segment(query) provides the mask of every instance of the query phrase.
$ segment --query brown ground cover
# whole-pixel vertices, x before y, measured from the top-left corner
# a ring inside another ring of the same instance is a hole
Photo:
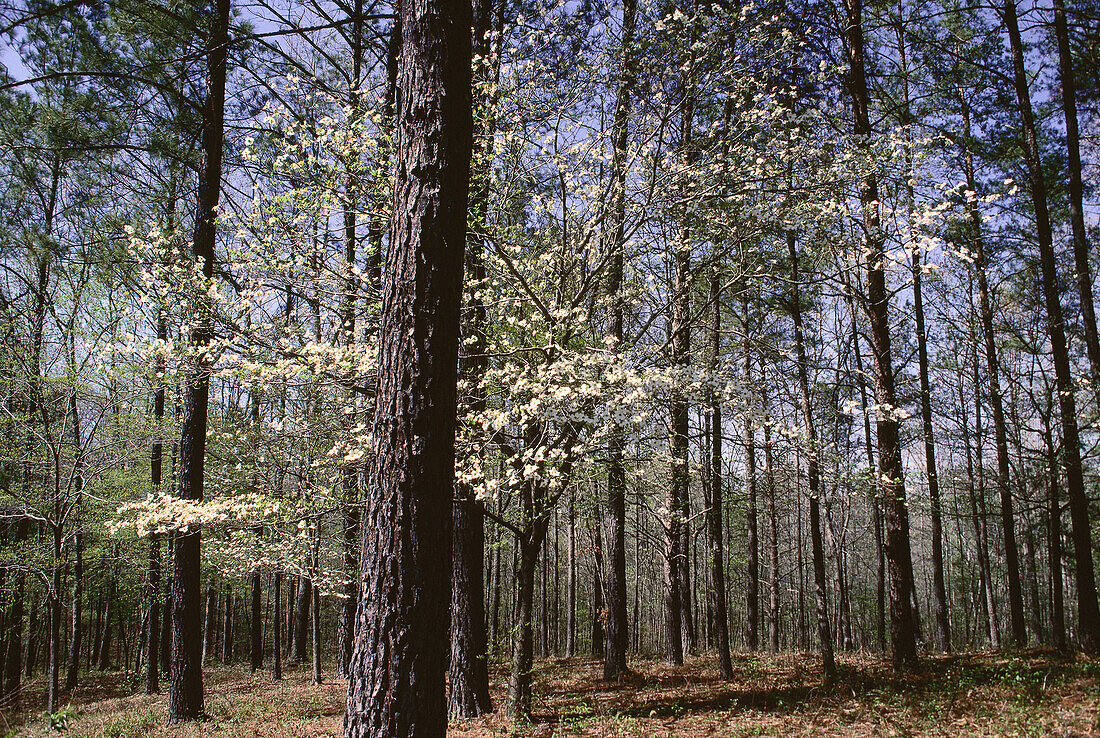
[[[555,736],[739,736],[759,735],[910,736],[920,735],[1043,736],[1100,736],[1100,660],[1060,657],[1048,652],[1034,651],[1010,655],[986,653],[924,658],[920,671],[897,677],[879,657],[842,655],[840,682],[823,689],[815,657],[809,654],[741,655],[735,658],[736,678],[723,681],[709,659],[696,659],[677,669],[649,660],[633,662],[634,675],[617,683],[600,679],[600,664],[594,660],[564,659],[538,662],[535,677],[535,714],[532,726],[512,726],[502,713],[506,678],[505,668],[493,669],[493,690],[498,712],[480,719],[454,723],[449,735],[472,738],[511,734],[548,738]],[[170,728],[164,725],[165,697],[135,694],[132,683],[119,673],[100,674],[72,695],[67,733],[76,738],[111,738],[227,735],[235,738],[339,736],[347,683],[340,681],[311,686],[307,670],[290,670],[283,682],[273,683],[266,672],[253,675],[240,668],[211,668],[206,675],[208,722]],[[42,684],[33,682],[23,693],[21,713],[9,709],[0,719],[0,734],[26,736],[42,734],[47,724],[40,711]]]

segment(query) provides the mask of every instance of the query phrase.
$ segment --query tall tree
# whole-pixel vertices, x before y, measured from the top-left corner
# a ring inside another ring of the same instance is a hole
[[[1012,58],[1014,86],[1023,130],[1025,160],[1029,176],[1030,192],[1036,220],[1036,237],[1042,276],[1042,286],[1047,315],[1048,335],[1051,343],[1062,428],[1063,461],[1070,512],[1076,569],[1078,608],[1078,636],[1082,650],[1091,653],[1100,652],[1100,609],[1098,605],[1092,553],[1090,519],[1083,475],[1080,437],[1073,380],[1069,357],[1050,217],[1046,184],[1024,61],[1023,45],[1014,0],[1004,0],[1003,17],[1008,32]]]
[[[607,293],[611,301],[608,335],[616,351],[621,351],[624,334],[624,306],[621,293],[624,274],[627,148],[631,100],[636,77],[633,46],[636,22],[636,0],[624,0],[623,7],[619,78],[612,124],[611,196],[609,209]],[[606,592],[606,617],[603,621],[606,640],[604,651],[604,679],[620,678],[627,670],[628,627],[627,623],[625,530],[626,482],[624,463],[624,435],[621,429],[612,428],[608,441],[608,495],[605,521],[609,565],[603,579]]]
[[[707,543],[710,562],[711,595],[709,605],[713,612],[714,638],[718,650],[720,671],[724,678],[732,678],[733,674],[728,627],[727,599],[724,564],[725,557],[723,529],[724,510],[723,501],[722,448],[722,417],[721,404],[714,391],[710,389],[711,394],[708,410],[708,419],[710,435],[710,456],[708,460],[709,482],[709,497],[706,513]],[[709,368],[712,373],[717,371],[721,347],[721,307],[720,271],[716,259],[709,278],[710,342]],[[750,585],[749,602],[751,611],[749,618],[750,649],[756,649],[756,603],[757,591],[756,540],[755,479],[746,479],[750,491],[749,534]]]
[[[397,7],[402,34],[396,119],[396,185],[383,299],[373,448],[361,556],[361,597],[344,726],[345,738],[444,736],[447,723],[445,686],[447,631],[438,624],[449,622],[455,422],[459,321],[472,138],[470,3],[459,0],[403,0]]]
[[[192,251],[205,280],[212,280],[214,273],[217,210],[221,189],[230,0],[217,0],[212,7],[206,48],[207,68],[207,90],[202,116],[202,141]],[[201,529],[194,527],[174,535],[171,675],[168,704],[168,723],[173,724],[200,719],[204,714],[202,663],[202,639],[196,629],[201,619],[201,598],[200,567]],[[201,501],[203,497],[211,358],[206,350],[213,338],[212,306],[200,302],[189,341],[196,352],[195,365],[189,372],[184,387],[184,413],[180,444],[180,499]]]
[[[904,472],[896,411],[898,407],[891,348],[891,328],[889,318],[889,292],[886,284],[884,242],[880,219],[878,183],[873,173],[863,177],[859,193],[863,211],[865,240],[864,246],[867,274],[866,307],[870,323],[873,350],[876,397],[880,410],[877,422],[878,462],[885,508],[885,555],[889,577],[889,589],[892,657],[895,668],[914,668],[917,662],[915,623],[911,597],[913,581],[908,512],[905,496]],[[849,68],[847,80],[853,111],[853,134],[863,139],[871,135],[870,102],[864,56],[863,0],[845,0],[847,29],[846,39]]]
[[[1075,271],[1087,353],[1093,385],[1100,386],[1100,335],[1098,331],[1093,292],[1091,260],[1084,215],[1084,189],[1080,145],[1080,134],[1077,107],[1077,85],[1064,0],[1053,0],[1054,27],[1057,44],[1061,87],[1061,100],[1065,123],[1069,204],[1069,212],[1073,245]],[[1096,398],[1100,403],[1100,393]]]
[[[827,685],[835,681],[837,674],[828,609],[825,558],[822,536],[820,502],[822,495],[819,442],[810,394],[807,360],[799,286],[800,274],[799,261],[795,234],[788,230],[786,238],[791,273],[790,310],[794,325],[796,355],[800,403],[806,437],[809,447],[807,470],[809,486],[809,517],[814,576],[816,612],[819,646],[821,650],[824,678]]]

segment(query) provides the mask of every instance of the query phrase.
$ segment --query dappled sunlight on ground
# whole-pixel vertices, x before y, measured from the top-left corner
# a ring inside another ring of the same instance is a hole
[[[924,658],[920,671],[898,676],[880,658],[863,655],[840,655],[840,679],[831,689],[822,687],[820,667],[814,654],[736,655],[734,680],[722,680],[711,658],[696,658],[680,669],[649,660],[633,660],[633,674],[615,683],[602,680],[600,662],[590,659],[543,660],[536,665],[533,724],[512,733],[533,736],[651,736],[842,735],[846,736],[987,735],[1083,736],[1100,734],[1100,661],[1059,657],[1047,652],[1030,651],[1012,655],[986,653]],[[176,727],[165,727],[165,697],[133,694],[133,685],[119,673],[93,674],[73,696],[68,735],[79,737],[183,736],[232,735],[236,738],[339,736],[347,682],[334,679],[319,687],[309,683],[309,669],[289,670],[283,682],[272,682],[267,671],[251,675],[241,668],[212,668],[206,674],[208,722]],[[495,714],[452,724],[449,735],[466,738],[507,734],[512,728],[505,715],[507,665],[492,669]],[[41,683],[34,683],[24,693],[24,712],[32,714],[41,696]],[[40,717],[27,722],[21,735],[41,734],[45,723]]]

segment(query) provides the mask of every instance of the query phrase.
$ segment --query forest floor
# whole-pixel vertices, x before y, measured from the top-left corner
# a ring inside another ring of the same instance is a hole
[[[1047,652],[1031,651],[1015,654],[973,653],[947,657],[924,657],[920,671],[896,677],[884,660],[866,655],[840,654],[840,681],[828,690],[821,687],[821,671],[814,654],[735,655],[735,679],[722,681],[711,659],[698,658],[677,669],[650,660],[634,661],[632,676],[619,682],[602,681],[599,662],[585,658],[538,661],[535,677],[535,712],[533,725],[514,730],[503,715],[507,676],[504,666],[493,668],[493,695],[498,712],[480,719],[454,722],[448,735],[463,738],[511,734],[543,738],[554,736],[734,736],[767,735],[903,736],[922,735],[1100,736],[1100,660],[1061,658]],[[310,685],[308,670],[289,669],[283,682],[273,683],[267,672],[251,675],[243,668],[210,668],[206,673],[207,722],[177,727],[165,727],[166,697],[133,694],[132,682],[117,673],[93,674],[97,686],[83,686],[73,695],[66,734],[79,738],[189,737],[225,734],[234,738],[339,736],[347,682],[334,680],[320,686]],[[0,714],[0,734],[27,736],[45,734],[45,719],[32,711],[41,697],[42,684],[33,682],[24,692],[24,727],[14,730],[17,716]]]

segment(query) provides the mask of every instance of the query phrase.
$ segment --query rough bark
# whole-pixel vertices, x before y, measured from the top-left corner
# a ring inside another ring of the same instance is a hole
[[[458,338],[472,136],[470,3],[457,0],[402,0],[398,10],[402,32],[395,154],[397,165],[394,205],[382,308],[373,454],[364,514],[360,580],[361,596],[344,725],[345,738],[444,736],[446,729],[447,628],[439,626],[449,620]]]
[[[531,715],[533,654],[534,650],[532,621],[535,575],[540,547],[539,543],[521,539],[518,543],[520,551],[519,565],[516,574],[516,614],[513,639],[512,670],[509,687],[509,712],[512,719],[521,723],[529,720]]]
[[[867,268],[866,305],[870,322],[874,364],[876,399],[881,410],[877,420],[877,433],[879,473],[885,509],[885,555],[888,577],[892,661],[897,669],[914,668],[917,664],[915,624],[911,598],[913,579],[908,517],[898,421],[894,413],[897,403],[893,367],[889,313],[889,292],[885,281],[883,236],[880,223],[878,187],[874,175],[864,178],[860,193],[866,237],[864,247]],[[857,137],[870,136],[869,98],[864,56],[862,0],[846,0],[847,22],[848,83],[854,115],[853,132]]]
[[[168,723],[173,724],[199,719],[204,715],[202,664],[202,640],[198,631],[201,615],[200,553],[202,532],[197,527],[176,533],[173,562],[172,661],[168,706]],[[207,87],[202,116],[202,139],[192,254],[201,265],[203,278],[213,279],[217,205],[220,199],[224,127],[224,112],[230,0],[217,0],[212,8],[207,44]],[[201,501],[203,496],[205,451],[209,389],[210,360],[202,350],[213,339],[212,320],[207,308],[201,306],[189,341],[201,354],[185,380],[185,407],[180,439],[180,499]]]
[[[488,654],[484,605],[484,512],[480,502],[467,498],[454,501],[454,537],[452,549],[451,616],[448,712],[451,719],[476,717],[492,710],[488,678]]]
[[[293,664],[300,664],[305,662],[308,654],[310,618],[312,599],[312,583],[308,576],[300,576],[297,580],[297,589],[295,593],[295,602],[292,614],[293,626],[293,634],[288,661]]]
[[[485,615],[484,549],[485,545],[484,510],[471,487],[458,484],[453,505],[454,530],[451,593],[451,643],[449,669],[448,715],[452,718],[473,718],[492,710],[487,669],[488,648]],[[484,257],[491,178],[492,137],[491,122],[476,125],[472,136],[470,214],[472,236],[465,251],[467,280],[471,286],[461,317],[460,374],[467,388],[466,404],[473,415],[483,412],[487,403],[481,380],[488,366],[486,312],[480,290],[486,275]],[[473,6],[472,54],[479,60],[474,78],[484,91],[489,78],[489,36],[495,0],[477,0]],[[482,91],[476,102],[480,121],[491,121],[487,93]]]
[[[606,290],[611,302],[607,333],[616,351],[621,351],[624,334],[624,307],[621,297],[624,263],[626,195],[625,191],[628,127],[635,76],[633,47],[636,19],[636,0],[625,0],[623,7],[619,78],[611,134],[612,141],[611,182],[607,251],[609,256]],[[625,440],[621,429],[617,427],[611,429],[608,441],[608,488],[606,520],[608,551],[608,566],[605,577],[606,595],[606,639],[603,669],[604,679],[618,679],[627,672],[628,625],[627,621],[625,531],[626,481],[623,456]]]

